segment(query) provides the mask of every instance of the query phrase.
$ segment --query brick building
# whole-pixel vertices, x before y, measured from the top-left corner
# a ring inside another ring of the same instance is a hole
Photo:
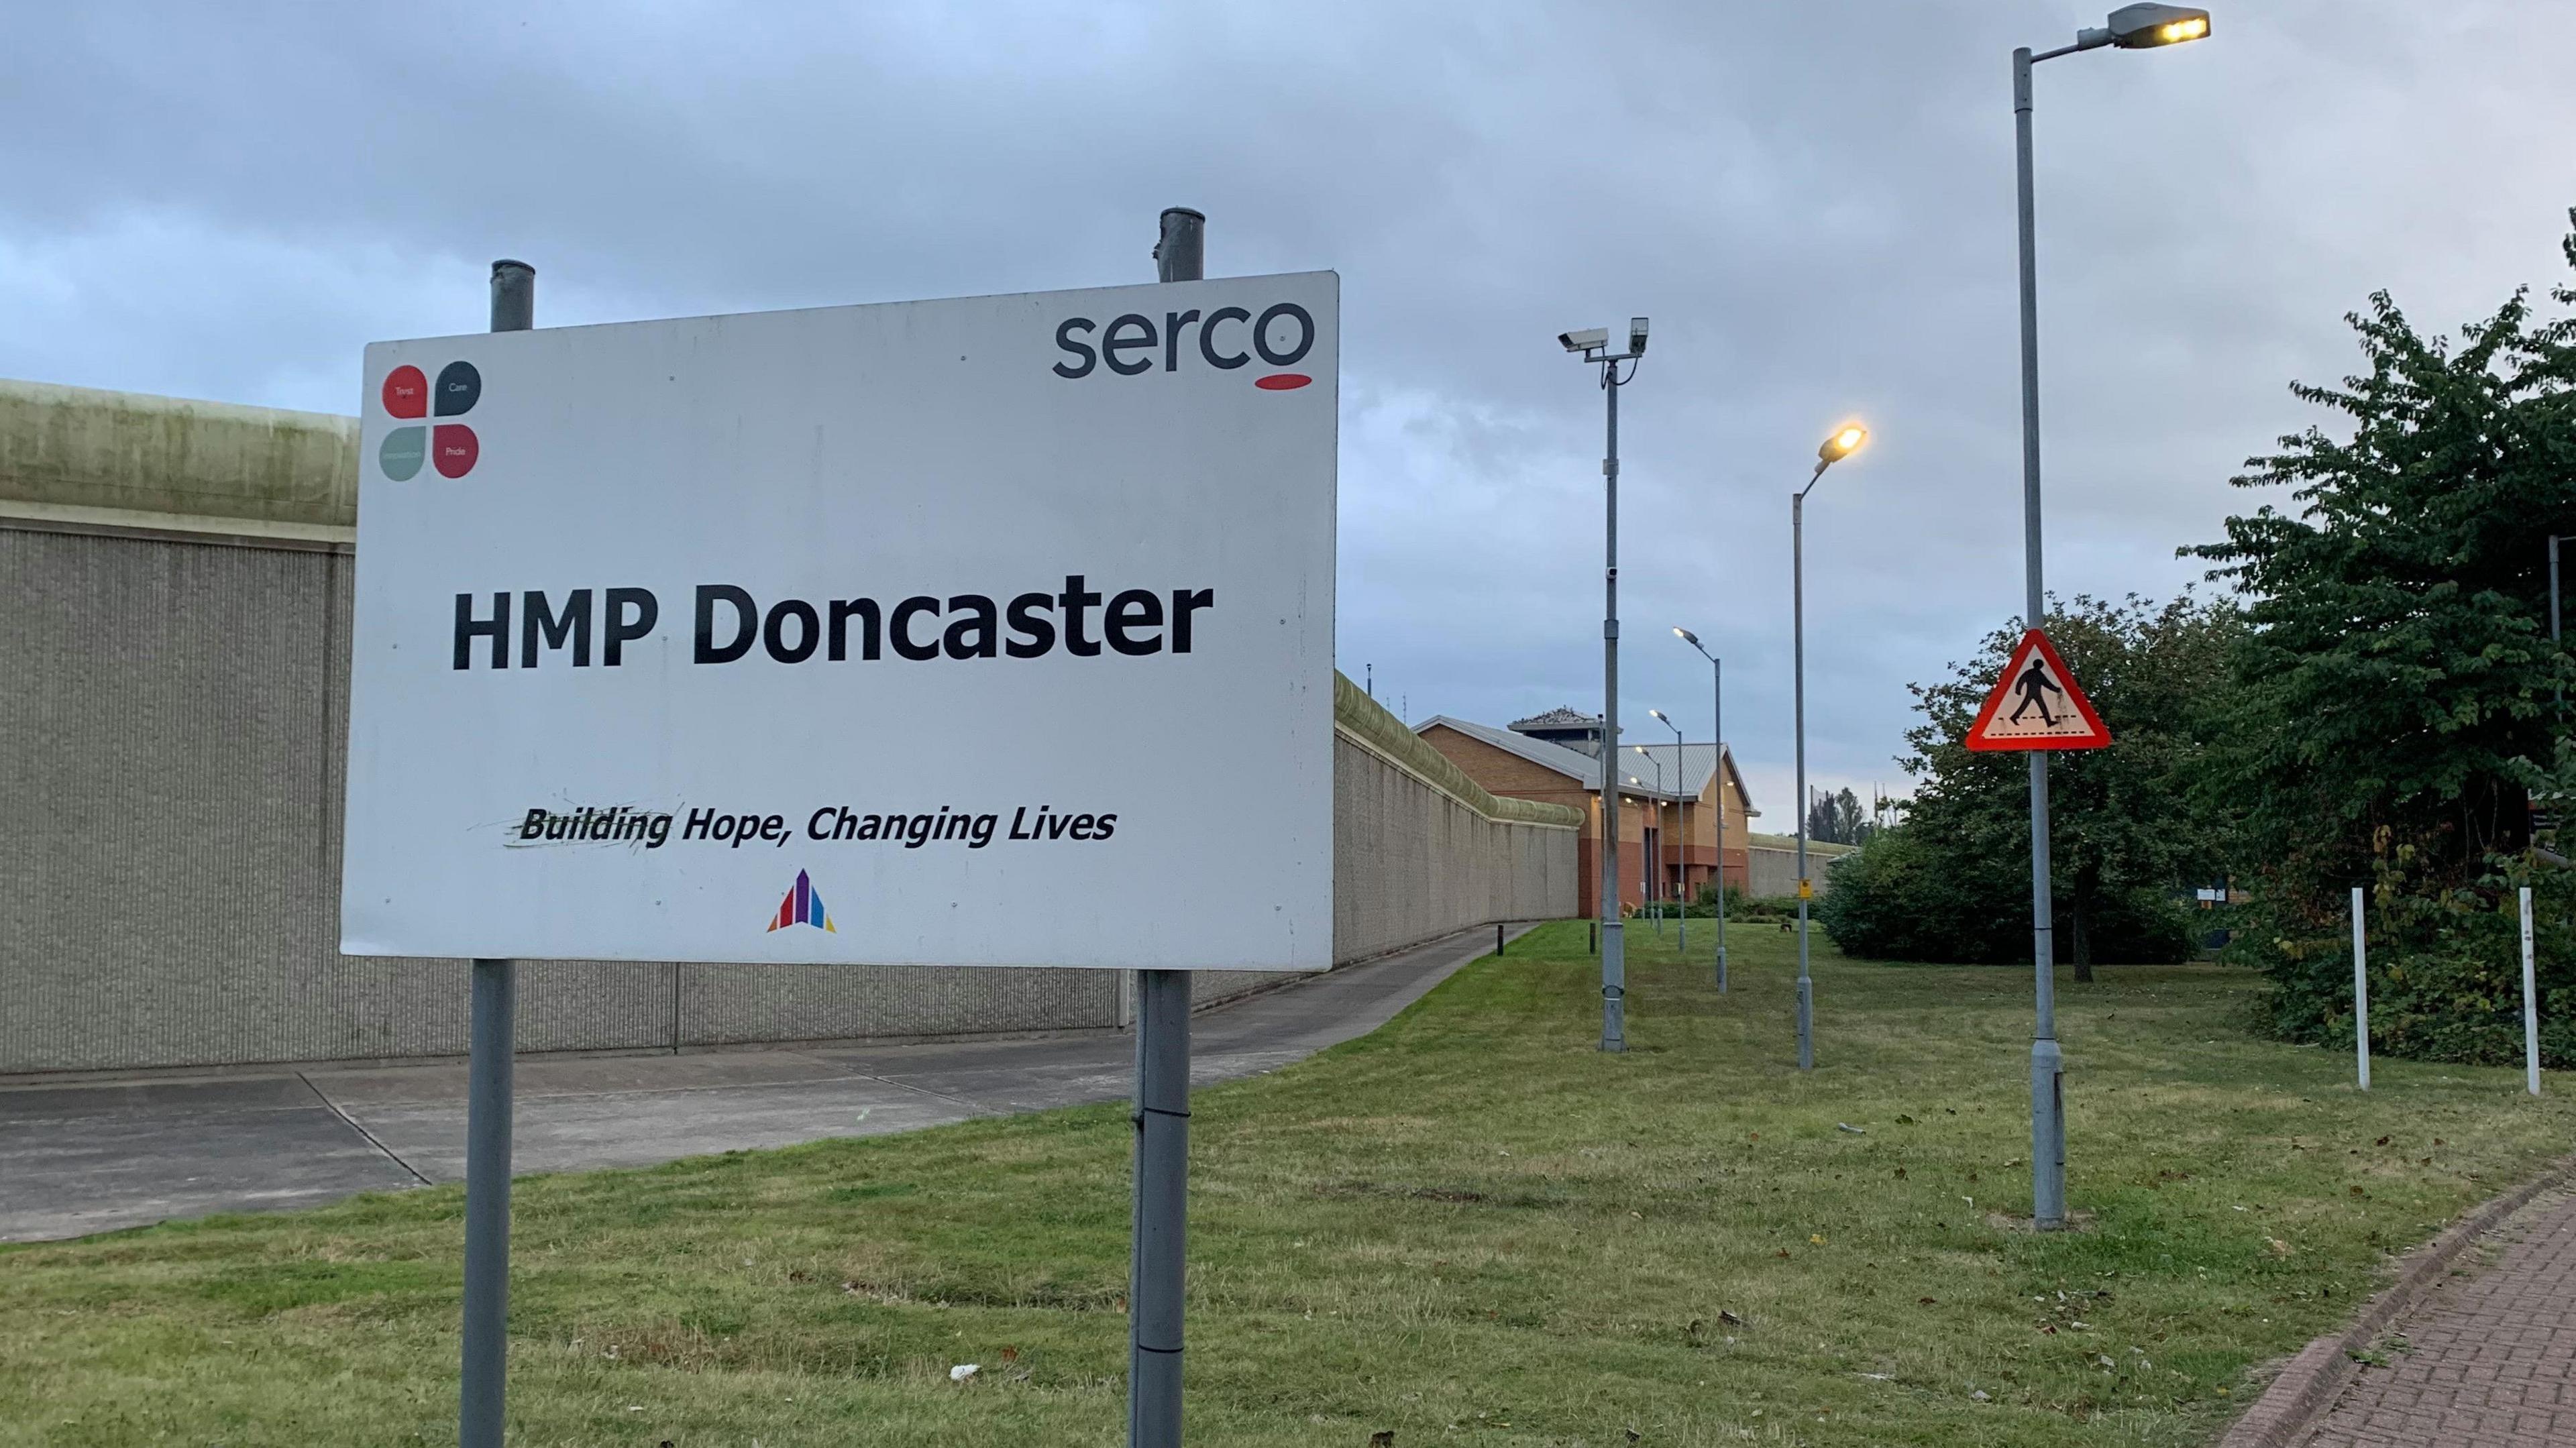
[[[1717,847],[1719,808],[1725,809],[1724,879],[1740,890],[1748,886],[1749,822],[1761,813],[1751,806],[1733,755],[1714,744],[1663,744],[1621,748],[1614,770],[1620,793],[1620,873],[1623,904],[1634,910],[1647,900],[1648,860],[1656,862],[1651,877],[1659,897],[1692,896],[1721,870]],[[1582,811],[1586,821],[1580,847],[1579,884],[1583,914],[1598,913],[1601,725],[1600,717],[1561,707],[1500,728],[1438,715],[1416,727],[1416,733],[1492,794],[1566,805]]]

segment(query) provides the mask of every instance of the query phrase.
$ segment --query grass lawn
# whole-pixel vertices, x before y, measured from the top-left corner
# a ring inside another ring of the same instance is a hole
[[[2253,1042],[2236,1023],[2250,980],[2212,967],[2107,969],[2100,985],[2060,984],[2069,1073],[2070,1195],[2090,1229],[2037,1238],[1994,1215],[2026,1211],[2028,978],[2023,971],[1874,966],[1818,956],[1818,1070],[1792,1069],[1792,938],[1776,929],[1736,930],[1731,997],[1646,928],[1631,927],[1630,1053],[1598,1055],[1595,974],[1581,923],[1554,925],[1464,973],[1376,1035],[1275,1075],[1200,1092],[1195,1103],[1188,1420],[1196,1444],[1431,1445],[2204,1443],[2248,1394],[2248,1370],[2337,1325],[2379,1281],[2389,1256],[2565,1151],[2576,1100],[2523,1097],[2518,1072],[2380,1062],[2365,1097],[2345,1055]],[[1115,1444],[1122,1441],[1129,1125],[1111,1106],[608,1173],[522,1179],[516,1197],[511,1440],[518,1445]],[[288,1215],[240,1215],[0,1252],[0,1443],[299,1445],[452,1443],[462,1190],[439,1188]]]

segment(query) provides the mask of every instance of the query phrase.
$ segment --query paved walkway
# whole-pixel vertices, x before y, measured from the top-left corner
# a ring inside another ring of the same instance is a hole
[[[368,1190],[399,1190],[463,1176],[465,1065],[456,1062],[380,1068],[314,1066],[189,1079],[154,1078],[0,1087],[0,1241],[61,1238],[215,1212],[311,1206]],[[641,1165],[730,1149],[775,1147],[830,1137],[884,1134],[990,1115],[1125,1098],[1132,1092],[1133,1036],[1120,1031],[1029,1040],[809,1047],[651,1055],[522,1058],[515,1077],[514,1166],[523,1173]],[[1373,1030],[1494,943],[1490,926],[1211,1010],[1194,1019],[1193,1081],[1200,1084],[1267,1072]]]
[[[2375,1347],[2386,1366],[2363,1365],[2322,1422],[2300,1442],[2306,1448],[2560,1448],[2576,1444],[2576,1191],[2545,1192],[2491,1233]]]

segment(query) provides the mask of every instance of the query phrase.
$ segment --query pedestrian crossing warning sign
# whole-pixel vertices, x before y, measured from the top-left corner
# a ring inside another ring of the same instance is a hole
[[[1974,751],[2099,749],[2111,742],[2109,732],[2041,630],[2034,628],[2025,633],[1965,738],[1966,747]]]

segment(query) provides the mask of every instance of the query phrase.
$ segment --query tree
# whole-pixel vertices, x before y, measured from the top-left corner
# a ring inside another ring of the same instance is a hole
[[[2178,958],[2186,934],[2175,894],[2212,873],[2225,857],[2225,821],[2191,788],[2206,745],[2210,700],[2221,691],[2239,616],[2230,605],[2185,596],[2158,607],[2134,596],[2116,604],[2081,596],[2051,612],[2043,626],[2114,736],[2108,749],[2058,753],[2050,763],[2053,900],[2059,955],[2087,981],[2101,952],[2130,959]],[[1912,686],[1924,721],[1907,734],[1913,753],[1899,763],[1921,780],[1902,823],[1836,870],[1826,922],[1842,948],[1872,954],[1867,918],[1900,913],[1869,895],[1921,882],[1908,913],[1969,910],[1974,922],[1937,933],[1962,959],[2028,959],[2027,876],[2029,853],[2028,764],[2021,754],[1969,752],[1962,740],[2022,634],[2011,626],[1987,636],[1978,655],[1941,682]]]
[[[2546,538],[2576,531],[2576,334],[2567,320],[2534,328],[2523,290],[2489,320],[2463,328],[2460,348],[2418,334],[2385,292],[2373,294],[2368,315],[2351,315],[2369,370],[2334,387],[2293,384],[2293,395],[2345,416],[2352,431],[2340,441],[2317,427],[2279,439],[2280,452],[2250,460],[2236,487],[2291,490],[2295,516],[2266,505],[2226,522],[2227,541],[2186,548],[2245,595],[2248,622],[2232,663],[2232,697],[2212,779],[2245,815],[2247,844],[2273,887],[2308,903],[2368,877],[2373,831],[2386,825],[2443,887],[2475,878],[2490,853],[2519,851],[2527,841],[2527,796],[2548,786],[2559,728],[2554,699],[2576,676],[2546,636]]]
[[[2422,988],[2442,961],[2469,950],[2473,921],[2497,913],[2531,843],[2529,800],[2570,794],[2562,699],[2576,692],[2576,666],[2548,639],[2546,550],[2549,535],[2576,533],[2576,321],[2534,322],[2526,290],[2518,290],[2493,316],[2462,328],[2457,343],[2420,334],[2384,291],[2351,317],[2367,369],[2335,386],[2293,385],[2294,396],[2338,414],[2338,437],[2317,426],[2280,439],[2276,453],[2251,459],[2237,487],[2289,490],[2290,512],[2268,504],[2226,522],[2226,540],[2186,549],[2244,595],[2248,628],[2235,640],[2229,693],[2205,785],[2242,817],[2243,871],[2255,884],[2257,925],[2239,939],[2274,978],[2273,1027],[2295,1039],[2349,1038],[2350,956],[2342,940],[2348,887],[2372,883],[2390,941],[2374,945],[2371,964]],[[2448,1059],[2473,1059],[2462,1022],[2493,1007],[2483,987],[2466,985],[2419,1000],[2421,1050]],[[2552,291],[2560,304],[2576,302],[2576,288]],[[2562,247],[2576,267],[2576,233]]]
[[[1864,816],[1863,808],[1855,793],[1847,787],[1837,792],[1814,790],[1807,817],[1807,833],[1811,840],[1829,843],[1858,845],[1864,843],[1874,827]]]

